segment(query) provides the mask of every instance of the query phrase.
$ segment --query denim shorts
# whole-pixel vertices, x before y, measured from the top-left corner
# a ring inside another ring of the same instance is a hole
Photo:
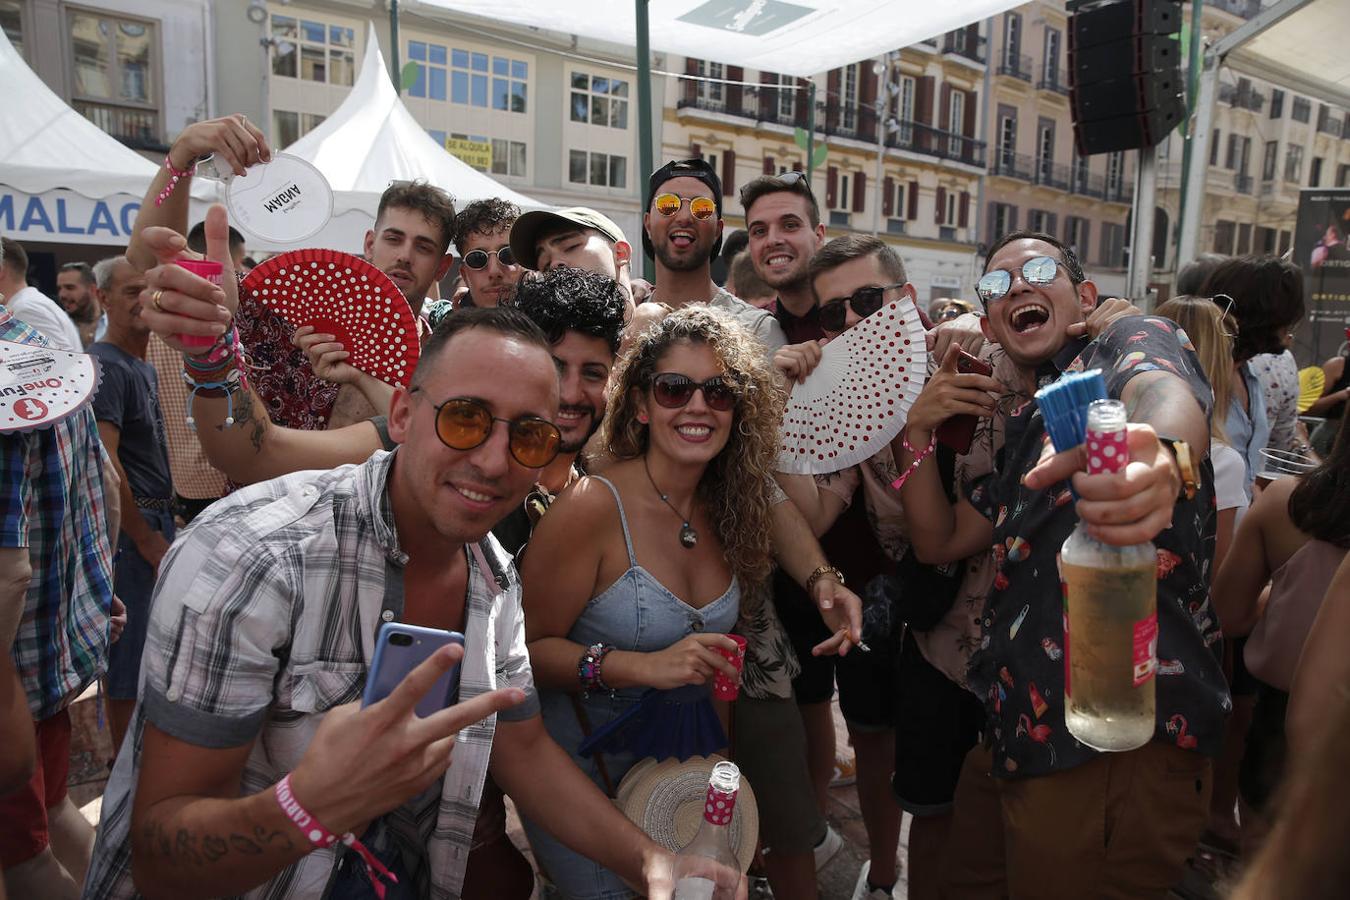
[[[108,697],[115,700],[136,700],[140,664],[147,636],[152,594],[155,586],[156,576],[154,569],[139,553],[133,541],[123,532],[119,535],[118,553],[114,576],[114,591],[127,608],[127,624],[118,641],[110,645],[107,685]],[[172,512],[139,508],[138,511],[153,530],[161,533],[170,544],[176,535]]]

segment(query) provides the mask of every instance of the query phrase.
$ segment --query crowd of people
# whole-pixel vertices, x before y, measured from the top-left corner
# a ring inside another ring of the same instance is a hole
[[[194,162],[211,154],[240,174],[272,156],[264,135],[239,115],[189,125],[150,187],[125,254],[61,268],[57,302],[28,285],[25,249],[5,238],[0,274],[0,341],[89,353],[101,375],[91,402],[43,428],[0,432],[0,671],[0,863],[9,897],[497,898],[670,896],[675,858],[615,806],[626,776],[650,755],[725,754],[754,788],[760,839],[752,869],[781,900],[819,897],[818,874],[844,843],[827,818],[828,789],[850,768],[868,841],[852,900],[895,897],[903,866],[909,898],[1158,898],[1205,882],[1246,897],[1344,897],[1350,878],[1343,847],[1350,790],[1339,755],[1350,732],[1350,440],[1342,433],[1350,381],[1344,355],[1329,361],[1314,434],[1299,419],[1291,336],[1304,314],[1300,269],[1282,259],[1199,257],[1181,271],[1174,296],[1148,316],[1127,299],[1102,297],[1072,248],[1050,233],[1011,232],[988,249],[975,299],[940,298],[921,308],[905,262],[888,243],[856,233],[828,240],[809,181],[799,172],[757,177],[738,192],[746,231],[723,242],[724,185],[703,159],[671,160],[650,176],[640,246],[656,263],[651,284],[633,275],[634,243],[593,208],[521,210],[497,198],[462,204],[425,181],[390,184],[359,254],[393,281],[416,317],[421,356],[406,385],[363,372],[337,334],[291,324],[241,284],[247,243],[218,205],[189,230],[187,188]],[[1157,546],[1156,724],[1153,741],[1131,752],[1098,753],[1065,728],[1068,647],[1057,551],[1078,526],[1105,544]],[[843,471],[810,476],[779,471],[780,428],[787,398],[820,367],[825,347],[889,303],[910,306],[926,331],[927,376],[895,440]],[[1127,468],[1089,474],[1081,451],[1052,452],[1034,394],[1065,374],[1094,369],[1129,413]],[[95,830],[67,796],[73,700],[97,683],[116,752]],[[461,633],[462,645],[435,652],[378,702],[361,704],[378,631],[390,621]],[[417,704],[454,667],[455,701],[423,718]],[[709,866],[718,896],[746,896],[741,872]],[[225,268],[218,285],[175,263],[204,256]],[[1269,471],[1271,450],[1305,461],[1299,476]],[[522,816],[528,849],[508,836],[506,797]],[[942,437],[958,416],[974,423],[968,443]],[[718,677],[739,686],[729,704],[709,692]],[[851,748],[836,746],[835,694]],[[898,858],[903,813],[911,815],[907,856]]]

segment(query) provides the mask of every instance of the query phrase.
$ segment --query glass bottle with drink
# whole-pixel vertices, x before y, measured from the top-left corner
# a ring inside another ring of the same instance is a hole
[[[1156,611],[1157,561],[1155,546],[1148,542],[1126,547],[1104,544],[1089,536],[1081,521],[1061,548],[1060,563],[1064,608],[1065,717],[1068,730],[1082,743],[1101,751],[1127,751],[1150,742],[1155,730],[1155,683],[1158,624]],[[1119,400],[1097,400],[1089,406],[1085,441],[1091,474],[1121,471],[1128,461],[1125,407]]]
[[[706,795],[702,822],[693,840],[678,853],[673,866],[674,900],[710,900],[718,891],[719,884],[712,877],[715,867],[709,865],[710,861],[723,867],[722,872],[740,873],[740,863],[732,848],[730,828],[741,777],[738,767],[734,763],[723,761],[715,765],[711,774]]]

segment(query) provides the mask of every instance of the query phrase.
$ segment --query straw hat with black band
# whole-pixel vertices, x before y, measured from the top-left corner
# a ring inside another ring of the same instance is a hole
[[[620,782],[615,802],[622,812],[657,843],[675,853],[692,841],[702,820],[709,779],[715,764],[724,760],[722,756],[714,754],[705,757],[695,756],[683,761],[671,758],[659,762],[652,758],[645,759],[633,766]],[[755,794],[743,775],[729,831],[732,847],[743,873],[749,869],[758,841],[758,811]]]

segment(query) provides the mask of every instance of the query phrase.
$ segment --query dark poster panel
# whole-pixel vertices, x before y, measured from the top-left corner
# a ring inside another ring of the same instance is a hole
[[[1303,269],[1307,318],[1298,335],[1296,351],[1300,365],[1317,364],[1337,354],[1347,338],[1346,330],[1350,325],[1350,213],[1350,188],[1344,189],[1306,189],[1301,192],[1292,257]]]

